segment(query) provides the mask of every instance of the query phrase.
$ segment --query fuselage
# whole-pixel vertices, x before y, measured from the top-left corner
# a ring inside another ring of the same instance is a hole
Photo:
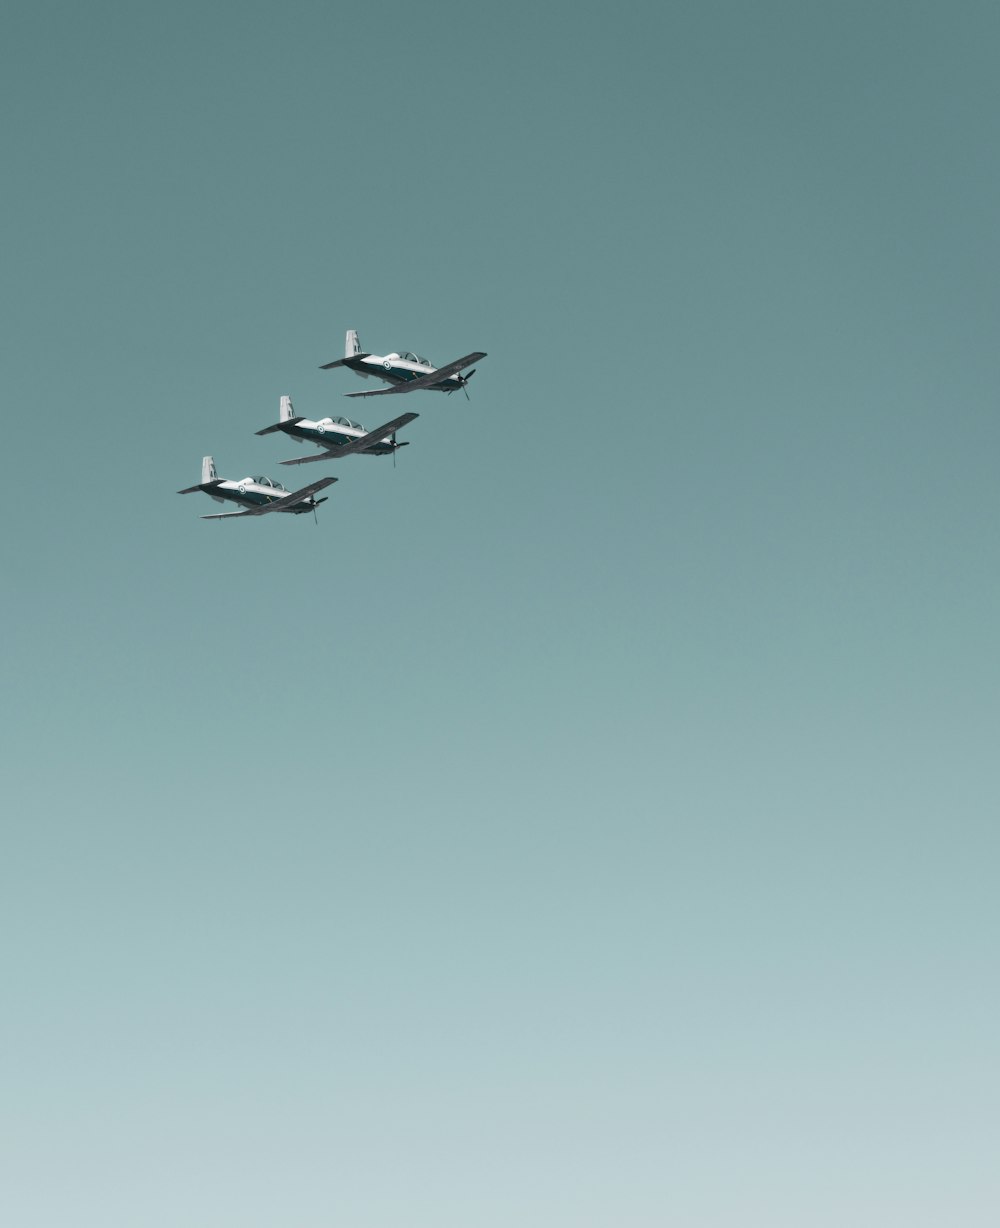
[[[327,417],[321,420],[315,421],[304,419],[293,425],[283,426],[284,433],[291,438],[316,445],[329,450],[354,441],[362,437],[367,433],[364,427],[348,419]],[[361,451],[361,455],[390,455],[399,445],[395,444],[390,436],[384,439],[372,442]]]
[[[252,508],[259,507],[286,497],[291,493],[281,484],[263,476],[258,476],[235,480],[226,480],[209,492],[214,499],[230,501],[244,507]],[[284,508],[275,509],[278,511],[298,514],[312,512],[312,502],[307,499],[301,502]]]
[[[373,376],[391,384],[402,384],[433,373],[437,369],[424,359],[410,353],[391,353],[384,356],[371,354],[364,357],[353,358],[349,357],[343,360],[343,364],[363,377]],[[455,376],[448,376],[439,383],[428,386],[430,390],[452,392],[461,389],[463,385],[462,380]]]

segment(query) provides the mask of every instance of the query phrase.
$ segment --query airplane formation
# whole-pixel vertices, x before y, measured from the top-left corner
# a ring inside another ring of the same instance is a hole
[[[326,417],[315,421],[295,414],[290,396],[280,397],[279,421],[256,432],[259,436],[280,432],[299,443],[315,445],[320,451],[278,462],[283,465],[297,465],[318,461],[339,459],[352,454],[393,455],[410,441],[397,441],[396,432],[420,416],[414,412],[404,413],[370,431],[346,417]],[[468,399],[467,385],[476,369],[461,373],[487,355],[476,351],[437,369],[426,359],[409,352],[377,355],[362,351],[356,330],[347,330],[344,358],[321,366],[324,371],[344,365],[364,379],[374,377],[385,381],[390,387],[344,394],[353,397],[407,393],[423,389],[448,393],[462,390]],[[214,458],[210,456],[203,457],[201,482],[177,492],[184,495],[202,490],[215,501],[236,503],[240,510],[204,515],[203,519],[217,520],[279,512],[297,514],[312,512],[329,497],[316,498],[317,494],[339,480],[329,476],[290,492],[280,483],[262,475],[234,480],[218,478]]]

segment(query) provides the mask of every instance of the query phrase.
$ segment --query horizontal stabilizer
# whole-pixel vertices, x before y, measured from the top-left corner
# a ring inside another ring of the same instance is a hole
[[[305,420],[303,416],[295,416],[271,425],[254,433],[261,436],[294,426]]]
[[[328,370],[362,360],[370,357],[370,353],[360,352],[351,355],[342,359],[321,365],[319,369]]]
[[[209,492],[225,483],[223,479],[216,479],[206,483],[200,483],[196,485],[177,492],[179,494],[193,493],[197,491],[202,491]]]

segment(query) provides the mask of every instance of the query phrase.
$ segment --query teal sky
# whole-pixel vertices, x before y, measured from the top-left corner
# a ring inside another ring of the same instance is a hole
[[[330,1228],[553,1228],[994,1226],[1000,1216],[997,907],[1000,570],[999,11],[994,3],[404,5],[15,3],[0,37],[6,518],[3,536],[3,854],[0,858],[0,1220],[22,1228]],[[343,400],[364,386],[346,371],[322,372],[352,326],[373,352],[413,349],[439,363],[485,349],[470,401],[417,393],[400,463],[357,456],[307,475],[340,477],[319,515],[210,525],[205,497],[177,498],[212,452],[223,475],[274,474],[292,445],[253,432],[275,420],[282,393],[309,417],[347,412],[373,427],[388,403]]]

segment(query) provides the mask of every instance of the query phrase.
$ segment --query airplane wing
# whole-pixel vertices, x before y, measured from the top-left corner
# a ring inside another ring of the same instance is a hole
[[[319,369],[328,370],[344,365],[349,362],[353,361],[362,360],[371,356],[369,353],[362,352],[351,355],[349,358],[343,358],[320,366]]]
[[[406,413],[352,441],[321,453],[279,462],[284,465],[295,465],[328,459],[337,459],[354,453],[363,451],[373,444],[378,442],[418,417],[418,413]]]
[[[338,480],[336,477],[326,477],[308,485],[295,492],[288,494],[282,498],[260,506],[246,509],[243,513],[234,513],[252,516],[257,516],[277,511],[285,510],[309,497],[318,491],[325,488]]]
[[[261,436],[296,425],[305,420],[303,416],[295,416],[255,432],[255,434]]]
[[[326,451],[278,462],[280,464],[288,466],[297,465],[330,459],[336,457],[337,453],[330,451]]]
[[[244,511],[238,511],[236,512],[231,512],[215,514],[208,514],[200,516],[203,519],[218,519],[236,517],[240,517],[248,514]]]
[[[397,393],[403,393],[434,386],[485,357],[486,352],[475,352],[411,381],[393,385],[387,388],[360,392],[346,393],[347,397],[364,397]]]
[[[224,484],[225,479],[216,479],[207,483],[201,483],[177,492],[179,494],[193,493],[197,491],[201,491],[210,492],[214,489]]]

